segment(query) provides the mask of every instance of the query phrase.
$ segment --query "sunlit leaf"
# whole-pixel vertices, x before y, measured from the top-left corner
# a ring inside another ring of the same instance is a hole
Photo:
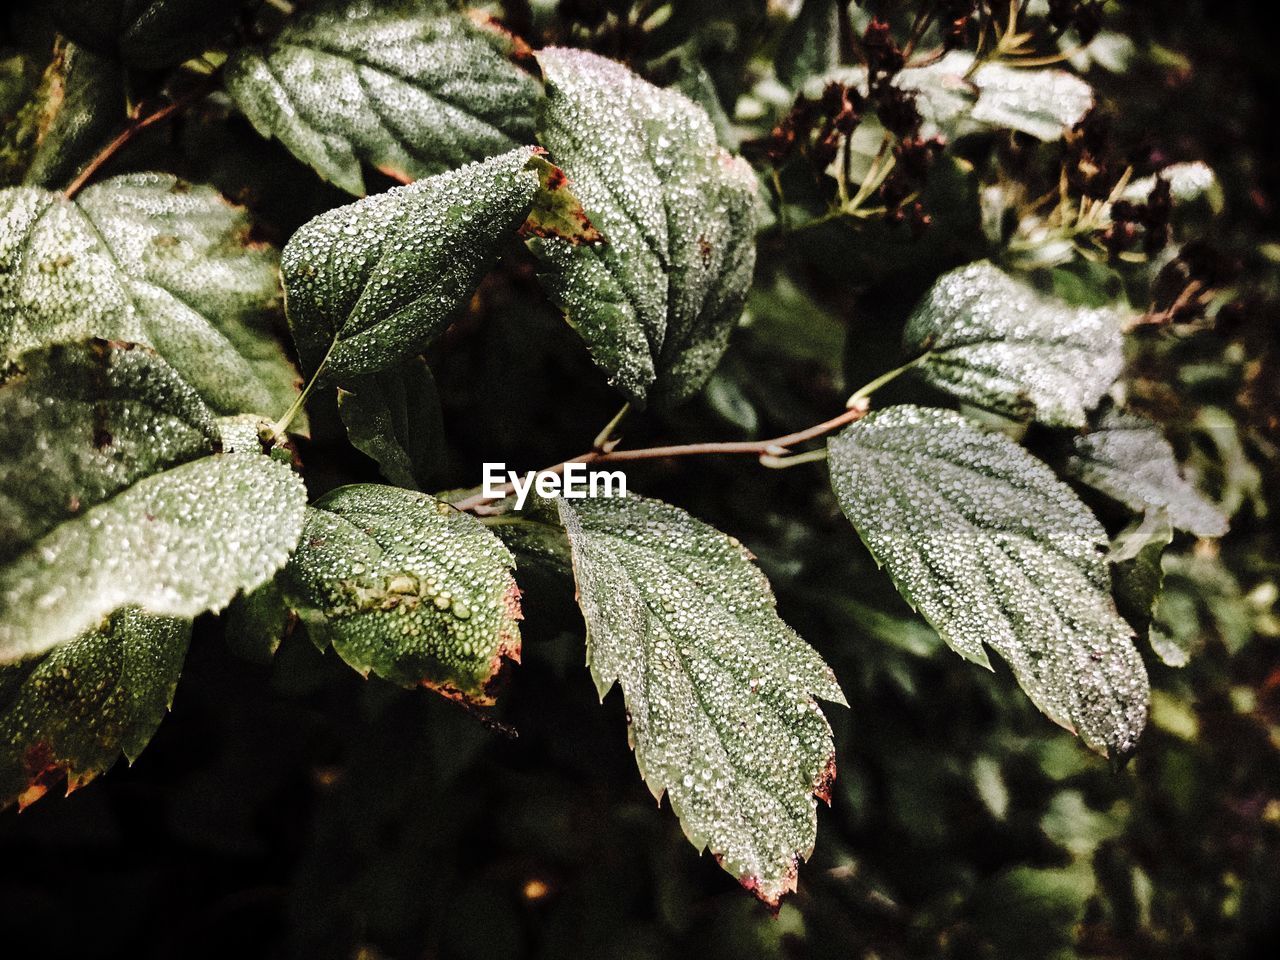
[[[266,46],[240,48],[226,64],[226,85],[235,101],[264,136],[274,136],[322,176],[352,194],[365,194],[361,161],[408,181],[497,155],[533,141],[534,105],[541,91],[535,78],[511,62],[512,40],[500,31],[484,28],[466,16],[428,0],[387,2],[326,2],[297,16]]]
[[[377,372],[416,355],[460,314],[507,241],[526,218],[540,185],[528,148],[517,150],[323,213],[297,231],[284,249],[281,267],[288,300],[288,318],[307,373],[312,373],[324,362],[329,375],[337,380]]]
[[[740,543],[667,504],[635,497],[559,500],[560,516],[570,539],[579,600],[588,629],[588,662],[601,698],[618,682],[626,699],[629,721],[628,734],[642,775],[655,797],[667,794],[686,835],[697,849],[710,849],[724,869],[768,904],[795,888],[798,860],[811,854],[816,834],[816,798],[828,799],[836,768],[831,730],[815,699],[846,703],[831,669],[778,617],[769,584]]]
[[[986,645],[1006,659],[1024,690],[1042,711],[1102,753],[1124,755],[1133,749],[1145,723],[1149,683],[1129,626],[1116,611],[1105,556],[1106,532],[1075,494],[1046,467],[1003,434],[985,432],[951,411],[900,405],[872,414],[830,441],[831,476],[840,504],[877,561],[887,569],[899,591],[958,653],[977,664],[988,665]]]
[[[152,345],[218,413],[273,413],[286,407],[294,392],[294,372],[269,328],[280,299],[274,252],[251,238],[248,218],[209,187],[192,186],[164,173],[122,175],[86,188],[73,202],[56,193],[26,186],[0,191],[0,365],[8,365],[29,349],[96,336]]]
[[[1156,423],[1130,412],[1110,408],[1101,416],[1093,429],[1075,438],[1073,453],[1066,462],[1067,473],[1136,512],[1143,512],[1150,508],[1165,508],[1173,525],[1203,537],[1217,537],[1227,533],[1228,521],[1220,510],[1181,476],[1173,449]]]
[[[1029,417],[1049,425],[1082,426],[1122,368],[1122,314],[1118,309],[1072,306],[1038,291],[1028,283],[982,260],[939,277],[909,318],[904,337],[906,350],[912,355],[924,355],[918,367],[930,382],[964,400],[1014,417]]]
[[[588,217],[605,237],[605,243],[577,244],[554,238],[532,243],[545,262],[544,282],[613,384],[633,402],[677,403],[699,391],[718,362],[739,315],[753,272],[756,180],[748,165],[720,148],[706,112],[677,92],[653,87],[620,64],[584,51],[550,48],[537,54],[548,86],[548,100],[540,115],[539,138],[568,178]]]
[[[12,454],[0,469],[0,524],[7,534],[0,560],[0,664],[40,654],[92,628],[121,606],[136,605],[150,613],[186,617],[224,607],[238,591],[255,589],[281,567],[297,541],[305,507],[305,487],[290,467],[256,451],[222,452],[207,409],[161,359],[144,348],[94,342],[23,357],[23,372],[0,388],[0,421]]]

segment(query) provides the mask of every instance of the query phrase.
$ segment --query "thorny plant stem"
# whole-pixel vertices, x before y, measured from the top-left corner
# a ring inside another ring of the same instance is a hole
[[[619,450],[607,445],[610,440],[588,452],[544,469],[542,473],[561,474],[570,463],[600,464],[711,455],[755,455],[763,465],[776,468],[792,466],[823,459],[826,450],[816,450],[792,456],[791,447],[823,436],[863,418],[869,410],[868,398],[875,391],[920,362],[922,356],[877,378],[858,390],[850,399],[845,410],[835,417],[801,430],[766,440],[714,442],[652,447],[632,450]],[[451,503],[460,511],[477,511],[492,500],[513,492],[514,486],[510,483],[497,486],[498,497],[486,496],[481,490]],[[621,413],[601,432],[600,437],[610,436],[621,418]]]
[[[218,73],[214,72],[195,88],[149,114],[132,118],[126,127],[101,150],[79,173],[62,193],[67,200],[72,200],[113,156],[144,130],[171,117],[188,106],[204,98],[216,85]]]

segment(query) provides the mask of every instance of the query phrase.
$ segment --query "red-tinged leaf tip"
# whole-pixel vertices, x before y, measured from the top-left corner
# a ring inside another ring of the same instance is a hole
[[[523,237],[558,238],[576,246],[605,242],[605,237],[592,222],[572,188],[569,179],[562,169],[546,160],[544,150],[534,149],[527,167],[538,173],[539,185],[530,212],[519,233]]]
[[[832,793],[832,787],[837,775],[837,769],[836,758],[834,752],[828,758],[826,764],[815,783],[813,791],[815,797],[830,806]]]

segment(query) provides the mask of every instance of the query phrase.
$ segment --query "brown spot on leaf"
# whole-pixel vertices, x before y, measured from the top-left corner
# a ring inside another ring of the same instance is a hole
[[[29,746],[23,755],[23,764],[28,785],[17,797],[17,803],[20,810],[24,809],[45,795],[51,786],[58,781],[65,771],[65,765],[58,761],[48,741],[40,740]]]
[[[836,758],[833,752],[829,757],[814,786],[813,795],[830,806],[831,801],[831,789],[837,774]]]

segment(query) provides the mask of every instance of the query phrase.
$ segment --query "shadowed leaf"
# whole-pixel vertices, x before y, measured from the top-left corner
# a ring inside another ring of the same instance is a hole
[[[129,607],[113,615],[103,626],[89,630],[37,659],[0,667],[0,809],[16,801],[23,808],[45,794],[58,780],[65,777],[68,794],[110,768],[122,752],[132,763],[147,745],[170,706],[184,659],[191,630],[190,621],[145,615]]]

